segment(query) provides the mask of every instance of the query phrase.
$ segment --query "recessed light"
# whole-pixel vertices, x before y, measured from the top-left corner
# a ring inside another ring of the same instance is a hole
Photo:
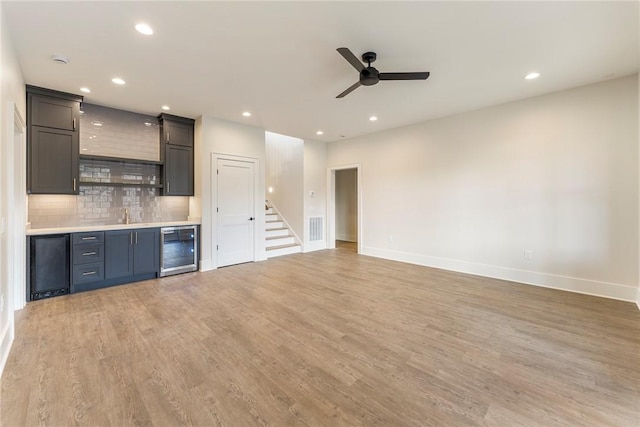
[[[161,108],[163,109],[161,110],[169,111],[170,109],[171,108],[167,105],[163,105]]]
[[[320,130],[315,133],[318,135],[323,135],[324,133],[324,132]]]
[[[531,72],[525,76],[525,79],[530,80],[538,78],[540,75],[540,73],[536,72]]]
[[[370,118],[369,116],[369,121],[376,121],[379,119],[375,116],[371,116]]]
[[[148,122],[144,122],[144,125],[147,127],[151,127],[152,125],[152,123]]]
[[[112,79],[112,82],[119,85],[124,85],[125,83],[126,82],[122,79],[117,77]]]
[[[99,121],[93,121],[90,123],[94,126],[99,127],[103,126],[103,123]]]
[[[139,24],[135,25],[135,29],[142,34],[147,35],[152,35],[153,33],[153,29],[148,25],[144,23],[137,23]]]
[[[245,117],[251,117],[252,114],[250,112],[246,111],[241,114]]]
[[[90,93],[91,91],[90,89],[86,87],[82,87],[81,89],[80,87],[80,91],[84,92],[85,93]]]

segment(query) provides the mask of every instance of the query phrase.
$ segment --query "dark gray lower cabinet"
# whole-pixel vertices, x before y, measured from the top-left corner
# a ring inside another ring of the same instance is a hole
[[[145,276],[153,277],[157,276],[159,268],[159,246],[160,242],[159,229],[155,228],[144,228],[146,229],[123,230],[105,232],[105,280]]]

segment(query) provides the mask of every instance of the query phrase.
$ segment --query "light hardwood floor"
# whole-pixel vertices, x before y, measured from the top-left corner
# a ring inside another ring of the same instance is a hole
[[[17,336],[1,381],[1,426],[124,426],[129,425],[272,426],[415,426],[438,425],[547,426],[640,426],[640,313],[633,304],[420,267],[357,255],[347,248],[294,255],[207,272],[182,275],[30,303],[17,317]]]

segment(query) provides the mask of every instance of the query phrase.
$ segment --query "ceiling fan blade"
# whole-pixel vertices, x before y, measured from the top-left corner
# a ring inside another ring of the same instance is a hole
[[[379,73],[379,80],[425,80],[429,77],[430,73],[428,72],[406,72],[402,73]]]
[[[363,64],[348,48],[342,47],[337,49],[337,50],[355,69],[359,72],[363,70],[365,68]]]
[[[360,81],[358,81],[340,94],[335,98],[342,98],[350,93],[356,89],[361,86],[361,85]]]

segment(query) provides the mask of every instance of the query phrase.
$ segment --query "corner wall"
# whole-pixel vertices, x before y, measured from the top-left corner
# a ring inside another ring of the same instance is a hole
[[[638,197],[638,77],[634,75],[596,84],[329,144],[327,163],[329,167],[345,164],[362,163],[362,254],[406,262],[631,301],[636,300],[638,289],[639,202]]]
[[[327,167],[327,143],[309,140],[304,140],[304,157],[303,161],[304,181],[304,229],[303,236],[304,244],[303,248],[304,252],[326,249],[327,217]],[[321,236],[311,236],[309,222],[311,218],[321,218],[322,228]]]
[[[201,217],[201,270],[204,271],[217,268],[217,261],[215,251],[215,247],[217,240],[217,220],[213,206],[212,177],[217,167],[211,163],[212,154],[223,154],[257,159],[259,163],[257,172],[259,177],[258,189],[259,197],[255,200],[256,218],[255,248],[257,260],[266,260],[265,239],[265,211],[264,207],[265,193],[265,166],[266,162],[265,145],[265,130],[257,127],[244,125],[210,117],[201,117],[196,120],[194,138],[195,136],[194,196],[190,202],[190,217]]]
[[[24,188],[15,188],[20,180],[16,179],[15,175],[21,169],[15,166],[14,161],[19,152],[14,135],[14,111],[16,111],[26,120],[26,97],[24,81],[4,16],[2,4],[0,3],[0,139],[0,215],[2,219],[4,230],[0,230],[0,292],[2,303],[0,307],[0,376],[4,367],[14,336],[14,297],[13,292],[24,275],[24,271],[15,271],[16,257],[14,250],[14,242],[18,240],[25,241],[25,224],[15,225],[18,221],[16,210],[24,215],[23,209],[13,209],[11,205],[19,191],[22,198],[26,197]]]

